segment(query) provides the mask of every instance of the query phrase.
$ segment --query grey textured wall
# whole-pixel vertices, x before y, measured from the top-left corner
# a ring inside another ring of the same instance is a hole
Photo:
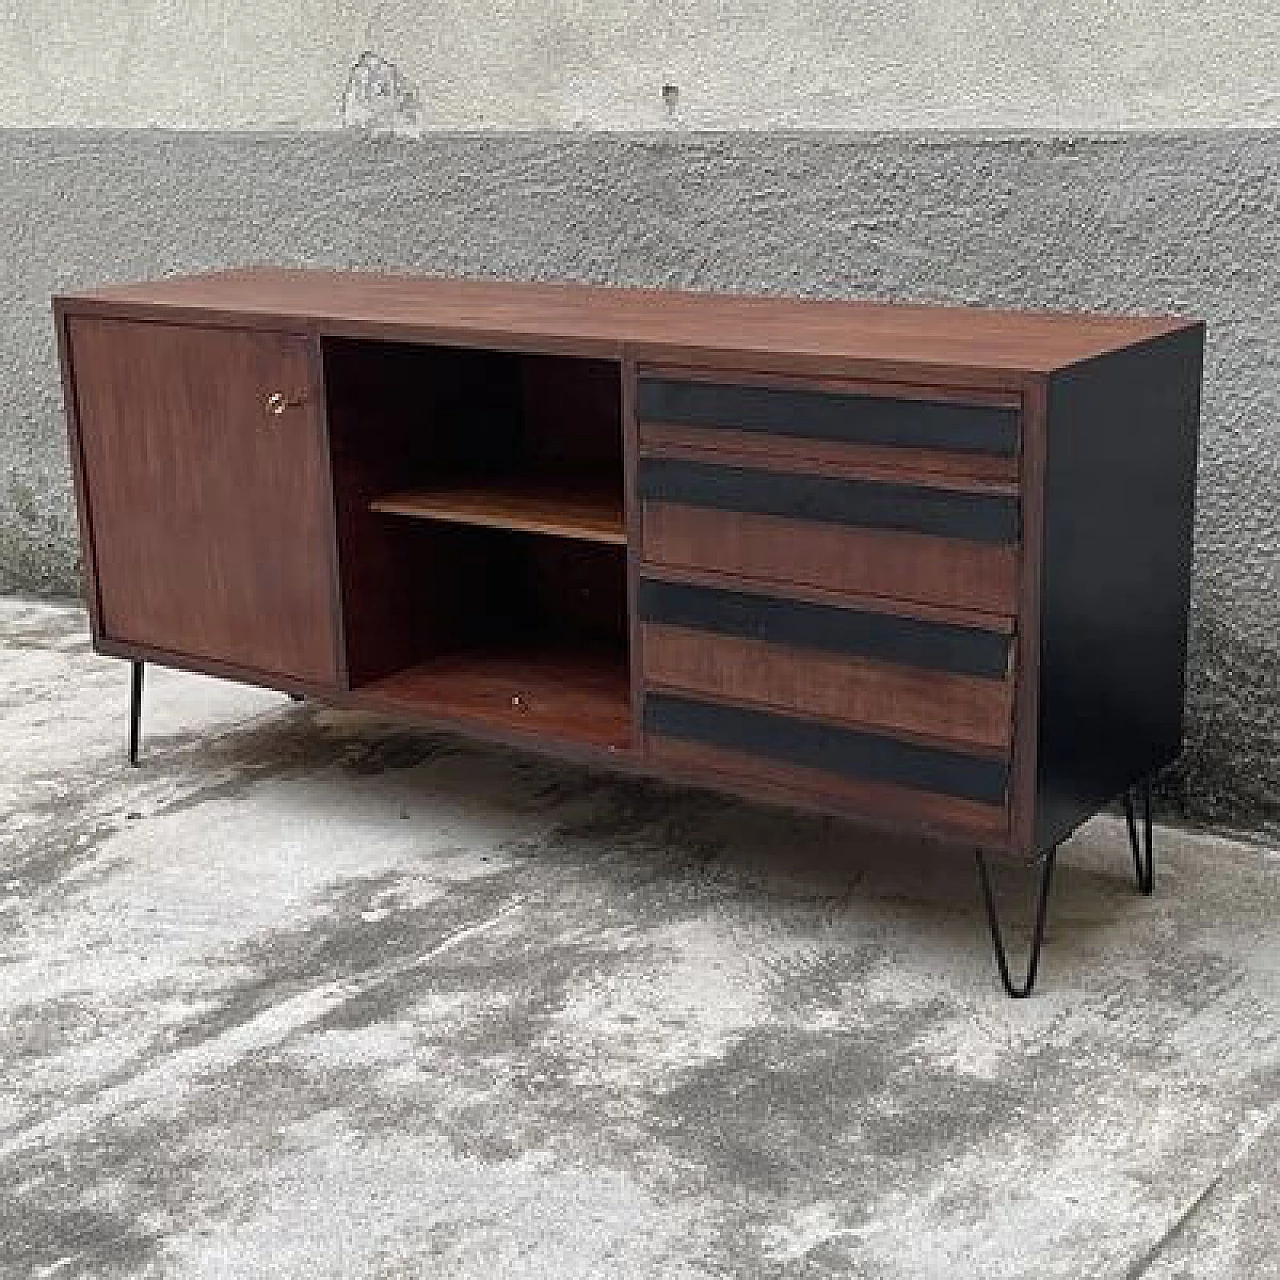
[[[50,292],[106,281],[258,260],[515,278],[556,278],[832,296],[877,296],[1002,304],[1185,312],[1209,322],[1196,557],[1188,751],[1174,788],[1189,816],[1241,826],[1280,821],[1280,529],[1274,496],[1280,489],[1280,135],[1233,133],[996,139],[931,135],[443,135],[398,141],[355,134],[230,134],[0,130],[0,224],[9,234],[0,269],[0,588],[70,593],[77,584],[72,510],[48,305]]]

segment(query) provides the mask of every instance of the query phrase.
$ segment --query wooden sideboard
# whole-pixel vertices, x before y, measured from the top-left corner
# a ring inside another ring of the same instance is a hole
[[[1151,889],[1149,778],[1180,751],[1203,325],[1185,321],[252,269],[108,288],[55,300],[93,636],[98,651],[133,660],[133,759],[145,661],[187,668],[597,762],[932,834],[975,851],[1002,977],[1012,995],[1033,983],[1056,848],[1083,820],[1123,795],[1140,885]],[[1040,884],[1027,980],[1011,980],[983,853],[991,850],[1037,861]]]

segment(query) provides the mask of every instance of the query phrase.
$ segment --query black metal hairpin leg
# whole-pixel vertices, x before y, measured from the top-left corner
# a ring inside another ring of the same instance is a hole
[[[130,719],[129,734],[129,764],[135,768],[138,764],[138,754],[144,673],[144,662],[135,660],[132,665]]]
[[[1015,985],[1011,979],[1006,949],[999,921],[990,879],[985,859],[981,849],[976,854],[979,876],[992,940],[1002,983],[1008,995],[1013,998],[1026,998],[1031,992],[1035,983],[1044,937],[1051,881],[1057,850],[1055,846],[1043,857],[1037,904],[1025,981],[1020,985]]]
[[[1127,790],[1124,797],[1125,813],[1138,888],[1144,895],[1151,895],[1154,887],[1154,867],[1150,785],[1145,780],[1136,787]],[[1135,790],[1140,798],[1142,807],[1143,840],[1140,844],[1134,804]]]

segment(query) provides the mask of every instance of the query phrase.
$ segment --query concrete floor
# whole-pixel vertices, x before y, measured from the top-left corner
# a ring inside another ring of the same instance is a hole
[[[0,601],[0,1268],[6,1276],[591,1277],[1255,1277],[1280,1275],[1280,858],[1261,848],[1159,828],[1157,896],[1135,895],[1122,825],[1100,818],[1064,849],[1039,995],[1017,1004],[999,993],[969,857],[945,849],[425,736],[195,676],[150,672],[143,768],[124,766],[127,667],[90,655],[80,611]],[[1025,920],[1030,886],[1024,872],[1001,867],[1010,912]]]

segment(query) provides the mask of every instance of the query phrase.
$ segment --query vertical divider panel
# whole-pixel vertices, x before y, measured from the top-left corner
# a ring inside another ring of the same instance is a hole
[[[1030,382],[1024,391],[1019,463],[1022,504],[1022,538],[1019,555],[1016,637],[1017,653],[1014,701],[1012,767],[1010,786],[1010,833],[1013,850],[1029,858],[1038,853],[1035,836],[1040,653],[1040,606],[1044,519],[1044,489],[1047,434],[1047,382],[1040,380]]]
[[[313,325],[307,336],[309,364],[309,395],[314,406],[320,440],[321,456],[320,463],[325,496],[329,510],[329,554],[332,604],[331,622],[338,686],[344,690],[350,690],[349,664],[346,641],[345,606],[341,569],[339,559],[338,502],[325,375],[323,346],[317,328]]]
[[[626,532],[626,584],[628,663],[633,748],[643,748],[643,725],[642,636],[639,614],[639,576],[641,552],[641,511],[638,488],[639,435],[637,409],[637,364],[634,356],[624,349],[621,362],[621,423],[623,450],[624,517]]]
[[[96,647],[104,640],[98,581],[95,538],[85,468],[75,370],[70,337],[70,318],[64,306],[55,299],[54,310],[57,342],[68,433],[69,453],[81,542],[82,589],[89,612],[91,635]]]

